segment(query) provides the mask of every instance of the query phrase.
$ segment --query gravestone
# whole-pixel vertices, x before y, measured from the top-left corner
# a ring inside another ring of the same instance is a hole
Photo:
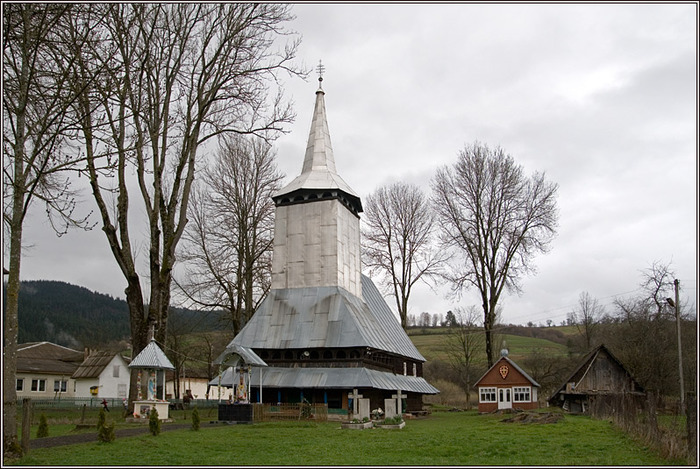
[[[369,419],[370,415],[370,399],[358,399],[358,413],[355,417],[361,420],[365,418]]]
[[[384,400],[385,410],[385,414],[384,416],[386,419],[395,417],[397,415],[396,400],[397,399],[386,399]]]

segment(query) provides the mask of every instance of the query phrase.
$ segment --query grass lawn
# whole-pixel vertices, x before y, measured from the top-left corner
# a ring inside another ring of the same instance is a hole
[[[19,465],[188,465],[453,465],[582,465],[679,465],[683,461],[667,461],[632,439],[606,421],[593,420],[585,416],[567,416],[556,424],[530,424],[504,423],[499,415],[481,415],[471,412],[435,412],[428,418],[408,421],[403,430],[370,429],[364,430],[341,430],[339,422],[275,422],[250,425],[224,425],[200,429],[199,433],[188,429],[165,432],[156,437],[149,434],[118,439],[111,443],[91,443],[35,450],[15,463]]]

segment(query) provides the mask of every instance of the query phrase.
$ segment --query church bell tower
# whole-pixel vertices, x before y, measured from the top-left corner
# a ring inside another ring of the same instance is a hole
[[[360,218],[358,213],[362,212],[361,200],[337,173],[326,115],[322,77],[319,76],[319,87],[316,93],[315,107],[301,174],[288,185],[272,196],[276,205],[274,246],[272,265],[272,289],[338,286],[361,298]],[[319,65],[319,75],[323,72]]]

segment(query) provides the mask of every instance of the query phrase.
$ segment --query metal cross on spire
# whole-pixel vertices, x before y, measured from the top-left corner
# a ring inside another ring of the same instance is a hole
[[[319,60],[319,63],[316,69],[319,75],[318,82],[319,80],[319,86],[321,86],[321,82],[323,81],[323,74],[325,70],[325,68],[323,65],[321,60]]]

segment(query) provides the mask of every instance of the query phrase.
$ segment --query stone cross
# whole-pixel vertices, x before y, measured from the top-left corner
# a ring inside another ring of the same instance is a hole
[[[397,389],[397,394],[392,394],[391,398],[396,399],[397,403],[396,409],[397,415],[401,415],[402,413],[402,403],[401,399],[407,397],[407,395],[406,394],[402,394],[400,389]]]
[[[363,395],[359,394],[357,388],[354,388],[352,393],[348,393],[348,398],[353,400],[353,415],[356,415],[358,412],[358,399],[363,397]]]

